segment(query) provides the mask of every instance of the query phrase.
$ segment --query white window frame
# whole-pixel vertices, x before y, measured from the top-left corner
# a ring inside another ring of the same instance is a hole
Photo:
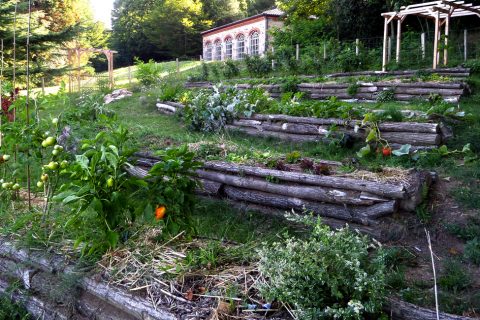
[[[222,60],[222,44],[221,40],[218,40],[214,42],[214,55],[213,60],[220,61]]]
[[[258,31],[255,31],[250,34],[250,54],[253,56],[258,55],[260,54],[259,45],[259,35]]]
[[[211,61],[213,56],[213,46],[211,42],[210,42],[206,44],[205,55],[205,60],[207,61]]]
[[[236,41],[236,59],[240,60],[244,58],[245,54],[245,48],[246,50],[245,41],[245,36],[242,34],[241,34],[237,36]],[[241,48],[242,50],[239,49]]]
[[[232,59],[233,57],[233,39],[230,37],[228,37],[225,41],[225,59]]]

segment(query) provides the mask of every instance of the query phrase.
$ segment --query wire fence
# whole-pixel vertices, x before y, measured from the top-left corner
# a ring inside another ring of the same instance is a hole
[[[297,45],[274,47],[275,59],[283,59],[294,58],[299,61],[317,61],[322,65],[322,69],[327,69],[331,71],[354,71],[338,69],[376,69],[381,68],[383,61],[383,37],[369,37],[342,41],[330,40],[323,41],[316,44],[303,46]],[[396,36],[390,34],[387,39],[387,65],[390,69],[423,68],[431,68],[433,64],[434,50],[434,32],[414,32],[408,31],[402,33],[400,44],[400,50],[397,63],[397,44]],[[451,31],[449,37],[441,36],[439,47],[440,62],[439,66],[444,66],[445,51],[448,57],[448,66],[456,66],[468,60],[480,58],[480,27],[468,29]],[[347,65],[339,65],[340,59],[346,59]],[[352,66],[347,64],[353,62]]]

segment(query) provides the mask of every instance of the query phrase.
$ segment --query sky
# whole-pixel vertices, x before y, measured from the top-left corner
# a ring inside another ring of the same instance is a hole
[[[113,4],[114,0],[90,0],[91,5],[93,9],[94,16],[96,20],[104,22],[106,27],[111,30],[111,12],[113,8]]]

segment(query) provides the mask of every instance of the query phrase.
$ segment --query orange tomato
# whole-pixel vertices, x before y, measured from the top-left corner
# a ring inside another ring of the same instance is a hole
[[[391,156],[392,152],[392,149],[389,147],[384,147],[382,150],[383,155],[386,156]]]
[[[162,205],[163,206],[157,206],[156,210],[155,211],[155,216],[156,220],[160,220],[164,218],[166,211],[166,207]]]

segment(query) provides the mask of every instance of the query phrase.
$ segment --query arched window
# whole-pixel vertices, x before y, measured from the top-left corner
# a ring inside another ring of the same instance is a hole
[[[228,59],[232,59],[233,57],[233,47],[232,38],[227,38],[225,41],[225,58]]]
[[[220,40],[216,40],[218,41],[215,41],[215,53],[214,60],[220,61],[221,59],[222,61],[222,44]]]
[[[207,61],[211,61],[212,59],[212,53],[213,47],[211,43],[207,43],[206,45],[205,56],[205,60]]]
[[[258,32],[254,31],[250,36],[250,51],[251,55],[259,55],[259,36]]]
[[[245,37],[243,34],[239,34],[241,35],[237,36],[236,43],[236,50],[237,48],[236,57],[238,59],[242,59],[244,58],[245,50]]]

